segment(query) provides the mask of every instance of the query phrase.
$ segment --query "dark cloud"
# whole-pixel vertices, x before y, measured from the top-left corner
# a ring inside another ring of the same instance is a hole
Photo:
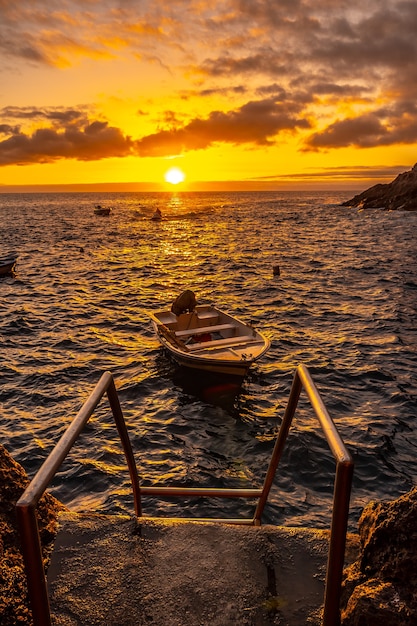
[[[223,96],[227,97],[231,95],[243,95],[248,92],[248,88],[244,85],[231,85],[224,87],[218,87],[214,86],[206,89],[192,90],[185,91],[181,92],[181,96],[183,99],[187,99],[191,97],[202,97]]]
[[[3,108],[0,113],[2,119],[10,119],[26,121],[42,121],[46,120],[53,123],[57,122],[61,124],[76,123],[86,122],[88,118],[88,111],[87,107],[77,109],[61,107],[42,108],[29,106],[23,107],[8,106]]]
[[[207,59],[197,68],[194,69],[199,72],[204,73],[214,78],[222,76],[234,77],[244,75],[263,75],[281,77],[289,76],[294,68],[293,61],[288,53],[283,53],[279,56],[272,50],[266,50],[256,54],[239,57],[232,57],[226,54],[215,58]]]
[[[205,119],[196,118],[183,127],[156,133],[145,137],[136,143],[138,151],[141,156],[161,156],[181,153],[186,150],[197,150],[206,148],[218,143],[266,145],[271,145],[276,142],[276,136],[282,131],[294,131],[299,128],[309,128],[309,123],[298,116],[300,105],[289,101],[284,103],[271,99],[248,102],[237,110],[226,112],[214,111]]]
[[[18,126],[12,126],[8,124],[0,124],[0,134],[9,136],[15,134],[19,133],[19,129],[20,130]]]
[[[322,131],[313,134],[305,141],[305,150],[313,150],[337,148],[348,146],[352,146],[360,148],[369,148],[383,145],[406,144],[410,145],[417,142],[417,113],[416,106],[410,103],[404,110],[389,110],[380,109],[373,113],[366,114],[353,118],[336,121]]]
[[[340,147],[358,145],[359,141],[362,146],[377,145],[385,135],[387,131],[375,115],[368,114],[360,117],[338,121],[330,125],[322,132],[313,134],[306,143],[306,147],[313,150],[320,148]]]
[[[311,52],[313,57],[318,64],[325,65],[331,58],[332,73],[343,71],[343,76],[355,76],[358,71],[366,71],[369,67],[373,71],[390,71],[400,68],[404,70],[408,64],[413,63],[416,57],[417,46],[415,41],[407,40],[403,33],[399,32],[381,40],[374,41],[365,37],[353,37],[348,41],[338,40],[333,37],[316,43]]]
[[[38,129],[31,135],[25,134],[10,127],[11,134],[8,138],[0,142],[0,165],[24,165],[34,163],[49,163],[64,158],[84,161],[97,160],[112,157],[124,157],[133,153],[133,144],[131,138],[124,136],[120,130],[109,126],[106,122],[95,121],[83,126],[75,124],[70,124],[60,130],[51,127]]]

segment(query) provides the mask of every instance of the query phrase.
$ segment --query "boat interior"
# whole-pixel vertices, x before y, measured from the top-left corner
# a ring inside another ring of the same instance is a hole
[[[196,307],[195,311],[181,314],[177,317],[174,313],[168,312],[156,313],[155,317],[180,340],[191,350],[195,350],[200,348],[201,344],[209,341],[211,346],[240,342],[244,340],[253,342],[256,337],[256,332],[250,327],[236,320],[208,305],[206,306],[202,305]]]

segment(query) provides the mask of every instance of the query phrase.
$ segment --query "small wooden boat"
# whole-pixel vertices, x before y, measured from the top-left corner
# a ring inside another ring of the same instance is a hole
[[[0,260],[0,276],[8,275],[13,273],[14,269],[17,259],[17,257],[13,257],[12,256],[8,257],[1,257]]]
[[[236,376],[244,376],[251,365],[265,354],[270,346],[269,340],[251,326],[240,321],[212,305],[197,305],[193,311],[175,315],[172,311],[167,310],[150,313],[153,327],[161,344],[167,349],[174,360],[181,365],[189,368]]]
[[[100,205],[96,205],[94,209],[94,214],[102,216],[106,216],[110,215],[111,209],[108,207],[104,207]]]

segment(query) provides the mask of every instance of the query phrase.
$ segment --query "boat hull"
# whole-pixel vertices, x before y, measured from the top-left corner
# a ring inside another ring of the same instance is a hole
[[[210,305],[200,305],[191,313],[186,313],[176,316],[168,310],[150,314],[155,332],[160,342],[178,364],[186,368],[231,376],[244,377],[253,363],[259,359],[266,353],[270,346],[269,340],[251,326],[240,321],[228,314]]]
[[[180,387],[188,394],[215,406],[220,406],[233,415],[236,399],[242,387],[243,377],[239,376],[207,371],[202,372],[201,370],[185,367],[180,365],[176,367],[172,377],[175,385]]]
[[[94,214],[100,216],[109,216],[111,212],[111,208],[107,207],[96,206],[94,210]]]
[[[4,276],[13,273],[14,268],[16,263],[17,258],[9,258],[5,259],[0,259],[0,276]]]
[[[176,354],[170,350],[166,345],[168,350],[175,361],[181,366],[212,373],[223,374],[229,376],[235,376],[244,377],[247,373],[253,361],[242,363],[238,363],[234,361],[220,363],[215,359],[207,359],[205,362],[200,359],[192,359],[188,357]]]

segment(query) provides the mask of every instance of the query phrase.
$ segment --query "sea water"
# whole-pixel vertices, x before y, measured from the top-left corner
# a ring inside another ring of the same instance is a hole
[[[305,363],[355,464],[348,526],[355,531],[361,510],[372,499],[394,499],[415,485],[417,441],[416,237],[417,213],[344,208],[339,204],[350,197],[348,193],[122,193],[0,194],[0,254],[18,253],[16,275],[0,278],[0,334],[2,366],[0,370],[0,441],[33,477],[106,370],[113,373],[143,485],[252,488],[262,485],[296,368]],[[240,387],[224,378],[214,385],[203,375],[187,377],[162,350],[153,333],[147,312],[167,307],[183,289],[193,289],[199,301],[212,303],[253,324],[271,340],[270,352],[252,368]],[[330,525],[335,463],[313,411],[303,393],[264,514],[263,522],[325,528]],[[133,514],[133,500],[128,471],[108,404],[104,398],[48,490],[74,510]],[[183,501],[143,497],[145,515],[248,517],[254,513],[252,501],[190,498]],[[93,214],[96,203],[113,208],[109,218]],[[165,218],[157,224],[149,218],[158,206]]]

